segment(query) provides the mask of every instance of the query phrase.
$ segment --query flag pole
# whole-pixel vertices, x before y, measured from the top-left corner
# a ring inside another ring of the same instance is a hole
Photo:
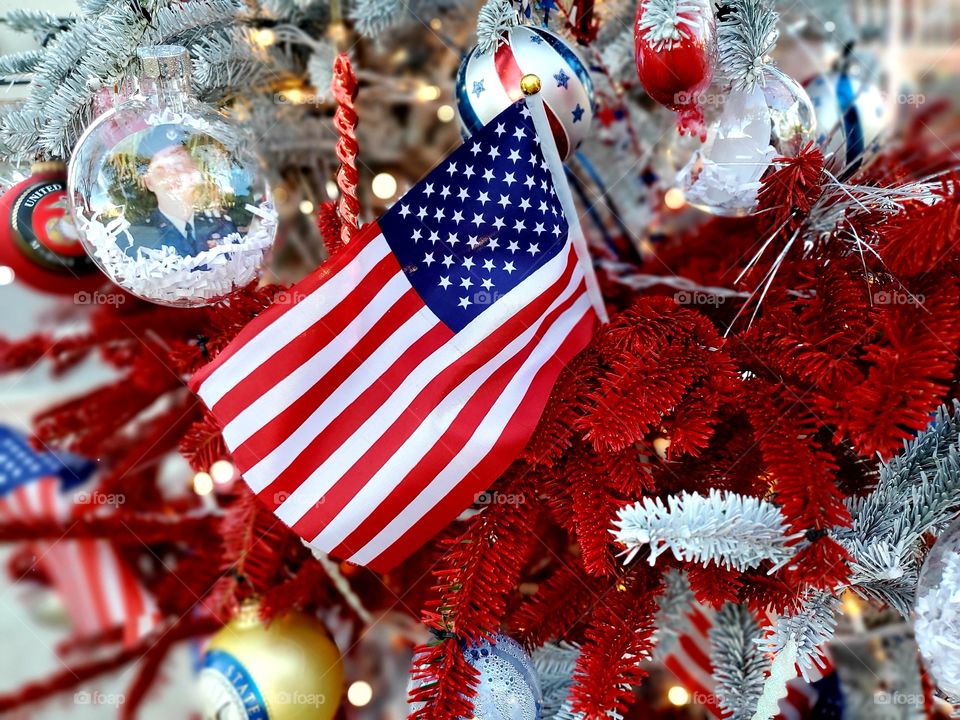
[[[587,293],[600,321],[606,324],[609,320],[586,241],[566,178],[562,160],[559,156],[554,138],[540,92],[541,80],[536,74],[526,74],[521,80],[521,89],[525,97],[540,143],[541,149],[549,167],[561,206],[566,217],[573,245],[584,273]]]

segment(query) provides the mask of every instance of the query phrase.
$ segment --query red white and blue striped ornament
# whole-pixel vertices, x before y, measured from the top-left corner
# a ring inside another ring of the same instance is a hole
[[[533,74],[541,79],[541,93],[560,156],[566,160],[588,134],[593,116],[593,87],[587,67],[574,50],[558,36],[539,27],[517,26],[504,31],[503,38],[495,50],[485,52],[476,47],[467,55],[460,67],[457,79],[457,101],[460,118],[468,134],[474,133],[523,96],[519,83],[525,74]]]
[[[805,83],[805,88],[813,104],[817,120],[817,142],[827,159],[828,167],[837,172],[848,173],[855,171],[862,162],[864,154],[875,149],[884,130],[890,126],[891,118],[888,105],[880,87],[868,79],[844,71],[830,72],[816,76]]]

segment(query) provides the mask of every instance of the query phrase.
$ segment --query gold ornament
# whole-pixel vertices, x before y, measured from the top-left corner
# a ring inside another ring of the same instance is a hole
[[[200,684],[204,715],[209,720],[331,720],[337,711],[342,695],[343,673],[339,651],[322,623],[314,617],[298,612],[275,618],[269,625],[260,621],[258,604],[251,603],[244,606],[234,619],[213,636],[206,649],[200,674]]]

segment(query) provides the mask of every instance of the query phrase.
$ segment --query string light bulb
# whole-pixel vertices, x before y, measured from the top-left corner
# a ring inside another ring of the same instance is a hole
[[[442,122],[449,122],[453,120],[455,116],[455,111],[453,107],[447,103],[438,107],[437,114],[438,119]]]
[[[306,97],[304,92],[298,88],[291,88],[284,91],[282,94],[290,104],[302,104]]]
[[[396,193],[398,188],[396,179],[389,173],[379,173],[372,179],[371,189],[373,193],[377,198],[385,200],[392,198]]]
[[[335,22],[331,22],[328,27],[327,35],[336,45],[341,46],[348,38],[348,32],[344,23],[340,21]]]
[[[431,85],[419,85],[416,91],[416,96],[419,101],[424,102],[428,102],[436,100],[440,97],[441,91],[439,87],[435,85]]]
[[[667,698],[670,703],[675,706],[684,706],[690,703],[690,695],[686,688],[678,685],[676,686],[672,686],[668,691]]]
[[[299,209],[301,213],[305,215],[309,215],[313,213],[315,208],[313,202],[308,199],[305,199],[299,202]]]
[[[237,470],[231,461],[224,459],[215,461],[211,466],[209,473],[212,478],[214,483],[222,485],[231,482],[234,478]]]
[[[661,459],[666,459],[669,448],[670,448],[671,442],[670,438],[663,435],[658,435],[653,439],[652,446],[657,455]]]
[[[862,615],[862,608],[858,599],[852,592],[848,591],[843,594],[843,605],[844,613],[849,616],[857,616]]]
[[[11,267],[4,265],[0,265],[0,286],[8,285],[13,283],[15,279],[15,271]]]
[[[363,707],[369,704],[373,697],[373,693],[371,685],[363,680],[353,682],[348,688],[347,693],[348,702],[355,707]]]
[[[668,209],[675,210],[682,209],[686,204],[686,199],[683,191],[679,188],[674,187],[667,190],[664,196],[664,204]]]
[[[259,46],[265,48],[275,44],[276,40],[276,34],[272,29],[266,28],[261,29],[255,29],[251,31],[251,38],[254,43]]]
[[[204,496],[209,495],[213,490],[214,484],[212,476],[209,473],[200,471],[196,473],[193,478],[193,487],[194,491],[197,495]]]

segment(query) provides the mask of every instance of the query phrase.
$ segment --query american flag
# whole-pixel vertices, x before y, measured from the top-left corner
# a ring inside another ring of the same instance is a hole
[[[663,660],[664,666],[691,695],[697,703],[706,708],[713,717],[720,719],[723,715],[716,695],[710,651],[709,633],[713,623],[713,611],[695,604],[687,614],[688,628],[678,635],[674,646]],[[825,668],[812,670],[810,682],[799,677],[787,683],[787,696],[780,700],[778,720],[808,720],[812,718],[814,708],[826,693],[833,693],[837,690],[831,685],[830,680],[836,680],[832,665],[827,658]]]
[[[40,567],[50,579],[63,602],[77,635],[83,637],[97,636],[120,627],[128,644],[155,625],[158,615],[154,600],[143,588],[109,541],[81,539],[34,543],[33,548]],[[22,435],[8,428],[0,428],[0,521],[66,520],[87,509],[76,505],[67,490],[85,480],[94,469],[91,463],[73,456],[34,452]]]
[[[597,318],[587,287],[594,279],[578,260],[579,225],[567,209],[569,196],[551,138],[540,144],[535,128],[542,107],[521,100],[460,146],[377,221],[366,226],[342,253],[292,289],[293,303],[273,306],[253,322],[212,362],[191,379],[191,385],[221,424],[226,442],[247,483],[277,515],[315,548],[381,571],[396,565],[462,511],[506,469],[530,437],[561,368],[588,343]]]

